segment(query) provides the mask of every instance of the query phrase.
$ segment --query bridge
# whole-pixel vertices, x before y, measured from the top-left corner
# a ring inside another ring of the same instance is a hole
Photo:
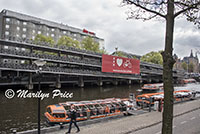
[[[40,45],[35,44],[30,40],[8,40],[0,39],[0,58],[1,56],[0,65],[0,86],[13,85],[26,85],[28,89],[32,89],[34,84],[35,86],[40,80],[42,84],[46,84],[54,86],[60,88],[62,84],[73,84],[78,85],[81,87],[88,83],[92,83],[101,86],[105,83],[111,83],[115,85],[125,82],[129,84],[133,82],[139,82],[143,81],[152,82],[150,81],[161,82],[162,80],[162,76],[163,68],[159,65],[142,62],[140,62],[140,75],[134,74],[129,74],[109,73],[101,71],[102,58],[102,54],[94,52],[64,46],[60,45],[51,45],[47,43],[41,42]],[[40,69],[32,61],[42,59],[47,62],[42,68],[42,77],[37,74],[37,71]],[[173,70],[173,76],[175,80],[183,77],[183,73],[179,70]]]

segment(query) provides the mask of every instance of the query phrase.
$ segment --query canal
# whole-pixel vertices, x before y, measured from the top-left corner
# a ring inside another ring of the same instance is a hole
[[[15,92],[15,97],[11,99],[6,98],[5,95],[5,91],[8,89],[3,89],[5,90],[0,90],[0,133],[5,134],[12,132],[13,129],[15,129],[19,132],[20,131],[35,129],[37,128],[37,99],[33,97],[31,98],[21,98],[17,96],[17,91],[20,89],[13,89]],[[47,125],[45,121],[44,114],[46,106],[47,106],[51,104],[56,104],[60,102],[71,101],[91,100],[96,99],[101,99],[114,97],[117,98],[125,98],[129,97],[129,93],[133,93],[136,95],[140,93],[136,89],[140,89],[140,85],[132,85],[130,86],[126,85],[114,86],[110,86],[106,85],[108,86],[98,87],[87,87],[83,88],[71,87],[66,87],[59,90],[64,94],[65,93],[72,93],[74,97],[70,98],[63,98],[60,96],[53,98],[53,94],[52,91],[56,90],[53,88],[48,88],[42,87],[42,93],[47,94],[49,93],[49,96],[41,100],[41,127],[46,127]],[[200,84],[187,84],[189,85],[179,86],[175,88],[181,89],[185,89],[196,90],[200,91]],[[35,93],[37,92],[36,88],[35,90],[28,90],[28,92]],[[20,90],[24,90],[26,89],[22,89]]]

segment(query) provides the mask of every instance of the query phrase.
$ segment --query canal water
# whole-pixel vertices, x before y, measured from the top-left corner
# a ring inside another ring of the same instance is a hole
[[[13,89],[15,93],[15,94],[14,98],[10,99],[6,98],[5,95],[5,91],[8,89],[3,89],[5,90],[0,90],[0,133],[4,134],[11,133],[14,128],[18,131],[16,132],[27,130],[36,129],[37,127],[37,98],[31,97],[33,98],[20,98],[17,93],[18,89]],[[92,100],[97,99],[112,98],[110,97],[121,98],[128,98],[130,93],[134,93],[136,95],[142,93],[136,90],[140,89],[140,85],[132,85],[130,86],[126,85],[122,85],[118,86],[113,86],[93,87],[78,88],[76,87],[67,87],[60,89],[61,94],[62,93],[66,95],[64,96],[58,96],[54,98],[51,97],[53,97],[53,93],[51,92],[55,90],[54,88],[48,88],[42,87],[42,93],[47,94],[49,93],[49,96],[48,96],[42,100],[41,101],[41,127],[47,127],[47,125],[45,121],[44,114],[45,111],[47,106],[51,104],[57,104],[61,102],[70,101]],[[179,86],[175,88],[181,89],[185,89],[196,90],[200,91],[200,84],[187,84],[189,85]],[[73,97],[71,98],[61,98],[63,97],[67,97],[66,93],[73,93]],[[38,91],[36,90],[28,90],[28,93],[35,93]],[[23,90],[27,90],[25,89],[20,89]]]

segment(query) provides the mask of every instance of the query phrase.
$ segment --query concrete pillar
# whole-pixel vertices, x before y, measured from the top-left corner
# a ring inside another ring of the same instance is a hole
[[[117,79],[115,79],[112,81],[113,85],[117,86],[118,84],[118,83]]]
[[[80,87],[84,87],[84,83],[83,76],[79,76],[79,80],[78,85]]]
[[[58,76],[57,74],[55,86],[57,88],[61,88],[60,77],[60,73]]]
[[[19,77],[19,71],[17,71],[17,77]]]
[[[101,77],[100,77],[97,82],[98,87],[99,86],[103,86],[103,82]]]
[[[29,73],[29,77],[28,86],[27,88],[29,89],[33,89],[33,84],[32,73]]]
[[[130,80],[127,81],[129,86],[130,85],[132,84],[132,81]]]

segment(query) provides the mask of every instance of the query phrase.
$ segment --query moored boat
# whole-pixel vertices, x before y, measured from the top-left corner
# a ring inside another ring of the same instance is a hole
[[[66,123],[70,122],[69,114],[69,110],[72,103],[73,104],[77,112],[77,121],[81,121],[89,119],[101,118],[110,116],[114,116],[122,114],[127,115],[129,110],[133,110],[134,108],[134,106],[131,100],[127,99],[111,98],[107,99],[106,99],[87,101],[72,102],[68,102],[60,103],[55,105],[51,105],[47,106],[47,110],[44,114],[49,124]]]
[[[153,105],[155,101],[162,101],[160,102],[164,103],[164,92],[160,92],[158,93],[152,93],[144,94],[136,96],[136,103],[138,106],[145,105]],[[195,94],[195,91],[191,92],[193,91],[187,90],[177,90],[179,91],[174,91],[174,101],[179,101],[192,99],[193,98],[193,94]]]
[[[143,91],[151,91],[162,90],[163,88],[163,83],[158,83],[154,84],[144,84],[142,88]]]
[[[196,83],[196,80],[191,78],[192,79],[183,79],[181,82],[181,83],[186,84],[192,83]]]

